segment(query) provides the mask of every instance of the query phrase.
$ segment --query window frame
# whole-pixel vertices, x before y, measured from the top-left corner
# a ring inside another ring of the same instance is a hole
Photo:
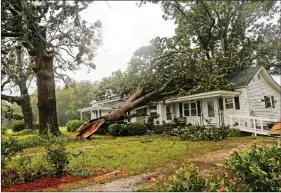
[[[191,102],[190,105],[190,116],[198,116],[197,115],[197,102]],[[195,110],[195,114],[194,115],[192,114],[192,110]],[[195,104],[195,107],[193,108],[192,109],[192,104]]]
[[[190,115],[190,104],[188,103],[183,103],[182,107],[183,109],[183,117],[189,117]],[[185,105],[189,106],[188,107],[188,109],[185,108]],[[186,110],[188,113],[188,115],[185,114]]]
[[[234,109],[234,99],[232,98],[225,98],[224,103],[225,103],[225,107],[226,111],[228,109]],[[229,108],[226,106],[230,104],[232,104],[232,108]],[[233,102],[227,102],[227,100],[231,100]]]
[[[166,113],[166,120],[172,120],[173,119],[172,114],[171,105],[167,104],[166,105],[165,109]],[[171,118],[172,119],[168,119],[168,113],[170,114]],[[167,110],[167,108],[169,108],[169,113]]]

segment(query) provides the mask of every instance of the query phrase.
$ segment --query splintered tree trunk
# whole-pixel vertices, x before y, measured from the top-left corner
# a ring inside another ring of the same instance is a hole
[[[157,89],[154,91],[150,93],[143,95],[143,91],[142,88],[138,88],[135,93],[130,96],[129,98],[120,108],[106,116],[86,122],[77,129],[74,133],[75,133],[77,138],[89,138],[91,135],[105,124],[108,124],[116,122],[125,118],[128,118],[138,116],[137,114],[131,115],[126,115],[126,113],[133,109],[146,104],[152,100],[173,94],[176,92],[163,93],[168,84],[172,81],[170,80],[159,89]]]
[[[51,52],[46,52],[36,56],[36,70],[37,82],[38,100],[39,124],[39,135],[42,135],[47,134],[49,128],[51,133],[57,136],[61,134],[58,125],[56,106],[55,87],[54,75],[53,66],[53,53]]]

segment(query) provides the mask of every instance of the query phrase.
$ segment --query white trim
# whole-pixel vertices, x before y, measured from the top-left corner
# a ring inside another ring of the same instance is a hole
[[[86,112],[94,110],[112,110],[112,108],[106,107],[94,106],[90,106],[92,107],[88,107],[81,109],[77,110],[80,112]]]
[[[182,102],[182,101],[198,99],[214,97],[220,96],[229,97],[233,97],[238,95],[242,92],[240,91],[232,91],[218,90],[216,91],[212,91],[196,94],[180,97],[173,99],[168,99],[167,98],[166,103],[178,102]]]
[[[112,102],[117,101],[122,99],[118,98],[120,97],[113,99],[103,99],[105,100],[97,101],[94,100],[88,104],[92,105],[94,104],[97,105],[104,104],[110,102]]]
[[[138,110],[143,108],[147,108],[149,106],[142,106],[137,108],[133,109],[135,110]]]
[[[255,76],[256,77],[259,72],[262,71],[261,74],[264,78],[267,83],[278,92],[280,93],[281,91],[281,87],[272,77],[264,67],[261,67],[261,68]]]

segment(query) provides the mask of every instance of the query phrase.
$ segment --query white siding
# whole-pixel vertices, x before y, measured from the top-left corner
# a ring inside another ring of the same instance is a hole
[[[235,107],[235,103],[232,105],[234,106],[233,109],[226,109],[225,106],[225,99],[228,98],[232,98],[232,97],[223,97],[224,105],[224,121],[225,125],[230,125],[230,119],[228,115],[237,115],[244,116],[242,115],[248,116],[250,115],[249,108],[247,92],[247,88],[245,87],[243,88],[239,88],[235,89],[235,91],[239,91],[241,92],[239,96],[240,110],[236,110]],[[233,98],[233,102],[234,102],[234,98]]]
[[[279,120],[281,116],[280,115],[280,110],[281,102],[280,97],[281,99],[281,93],[279,93],[268,84],[265,80],[261,74],[260,78],[259,80],[257,76],[250,82],[248,86],[249,92],[250,111],[253,111],[254,115],[258,117],[269,118],[277,119]],[[275,104],[275,108],[270,107],[266,109],[264,101],[260,101],[265,98],[263,97],[265,96],[274,96],[274,99],[278,102]]]

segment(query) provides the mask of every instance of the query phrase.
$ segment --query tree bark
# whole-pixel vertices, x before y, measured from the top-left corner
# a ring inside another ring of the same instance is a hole
[[[36,58],[36,70],[37,82],[38,100],[39,124],[39,135],[44,135],[48,133],[48,127],[50,132],[56,136],[60,135],[61,133],[58,126],[57,113],[56,108],[55,85],[53,66],[53,57],[54,57],[52,52],[47,52],[39,54]]]
[[[129,117],[126,113],[133,109],[134,109],[142,105],[144,105],[151,101],[165,96],[171,94],[175,94],[175,91],[166,93],[164,92],[166,88],[171,82],[174,79],[170,79],[159,89],[157,89],[147,94],[143,95],[142,96],[143,91],[144,90],[140,88],[136,89],[135,93],[132,94],[122,106],[115,111],[111,113],[110,113],[106,116],[101,117],[98,119],[94,119],[87,122],[86,122],[77,129],[74,133],[75,133],[77,138],[88,138],[96,131],[104,125],[107,124],[113,123],[115,122]],[[137,114],[136,114],[132,116],[137,116]]]
[[[20,91],[22,100],[21,105],[20,104],[24,118],[25,128],[30,129],[32,129],[34,127],[33,122],[33,116],[31,104],[30,100],[30,96],[28,92],[28,89],[26,85],[26,81],[24,81],[20,84],[19,85]]]

